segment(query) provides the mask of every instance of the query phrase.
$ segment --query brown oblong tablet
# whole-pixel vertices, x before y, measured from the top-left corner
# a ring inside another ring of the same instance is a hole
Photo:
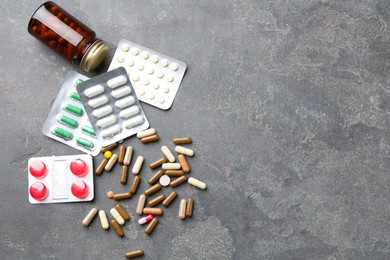
[[[134,178],[130,187],[129,193],[134,194],[135,194],[138,188],[140,182],[140,178],[137,174],[135,177],[134,175]]]
[[[171,177],[178,177],[184,175],[184,174],[183,170],[167,170],[166,169],[165,174]]]
[[[148,189],[144,191],[144,194],[147,196],[149,196],[155,193],[161,189],[162,188],[161,184],[158,183],[154,185]]]
[[[113,199],[117,201],[120,200],[128,199],[131,198],[132,194],[128,192],[124,193],[120,193],[114,194]]]
[[[128,166],[124,165],[123,164],[120,176],[120,183],[122,184],[126,184],[127,180],[128,172]]]
[[[111,223],[112,226],[114,230],[117,234],[119,237],[123,237],[124,235],[123,231],[120,226],[118,222],[116,220],[112,220]]]
[[[119,148],[118,157],[118,163],[122,164],[123,163],[126,150],[126,147],[123,145],[122,144]]]
[[[110,151],[115,148],[117,148],[115,147],[119,144],[116,143],[114,143],[112,144],[102,148],[101,151],[103,153],[107,152],[105,151]]]
[[[177,194],[174,190],[162,203],[162,204],[164,207],[168,207],[171,203],[177,196]]]
[[[160,170],[156,172],[148,181],[149,184],[152,185],[156,183],[163,174],[164,173],[163,170]]]
[[[194,202],[192,198],[188,198],[186,201],[185,217],[191,217],[192,215]]]
[[[148,202],[148,206],[151,207],[153,207],[159,204],[164,200],[165,200],[165,196],[166,195],[162,194],[158,196],[153,199],[152,199]]]
[[[180,177],[173,181],[171,181],[170,186],[172,187],[176,187],[183,183],[187,181],[187,177],[184,175]]]
[[[173,141],[174,144],[188,144],[192,142],[192,139],[189,137],[185,137],[181,138],[174,138]]]
[[[117,204],[115,207],[116,209],[125,221],[129,221],[130,219],[130,217],[126,211],[121,204]]]
[[[99,165],[95,170],[95,174],[99,175],[103,172],[106,165],[108,161],[108,159],[107,158],[103,158],[103,159]]]
[[[186,155],[180,154],[179,153],[178,158],[179,162],[184,173],[186,173],[190,172],[190,168],[185,156]]]
[[[129,252],[125,253],[125,257],[128,259],[131,259],[145,255],[144,254],[144,250],[142,250],[138,249],[140,250],[136,250]]]
[[[146,137],[140,139],[140,141],[144,144],[145,144],[157,141],[158,139],[159,141],[159,136],[156,134]]]
[[[143,208],[143,214],[149,215],[149,214],[161,216],[163,213],[163,212],[162,208]]]
[[[144,230],[145,234],[150,235],[153,231],[158,223],[158,219],[157,218],[153,218],[153,219]]]
[[[162,164],[167,162],[167,161],[166,157],[163,157],[151,163],[149,166],[151,169],[154,169],[162,165]]]

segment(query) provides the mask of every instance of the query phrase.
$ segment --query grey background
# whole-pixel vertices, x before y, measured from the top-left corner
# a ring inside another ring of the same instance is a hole
[[[149,120],[161,137],[160,142],[144,146],[135,138],[126,139],[125,144],[134,146],[137,155],[144,154],[147,164],[160,156],[159,146],[166,144],[173,149],[171,138],[188,134],[195,140],[191,146],[196,152],[195,157],[188,160],[192,168],[190,175],[207,182],[208,188],[204,192],[186,184],[176,188],[180,198],[191,196],[195,199],[194,217],[181,222],[177,216],[179,198],[165,212],[152,236],[148,237],[136,222],[136,198],[122,203],[132,214],[132,221],[124,227],[126,237],[121,239],[111,230],[107,232],[101,229],[97,218],[88,229],[82,226],[81,221],[93,205],[107,211],[116,204],[104,196],[108,190],[125,191],[128,187],[119,184],[119,165],[114,171],[95,178],[95,200],[91,203],[29,205],[27,194],[27,160],[33,156],[79,154],[76,150],[43,136],[40,131],[52,104],[68,71],[77,69],[27,33],[27,24],[32,13],[42,1],[1,1],[0,81],[1,125],[0,141],[2,145],[0,191],[0,251],[2,259],[122,259],[124,252],[139,248],[145,249],[147,259],[390,259],[390,218],[389,193],[390,143],[389,136],[390,116],[389,37],[390,1],[239,1],[56,1],[64,8],[95,30],[99,36],[114,46],[120,39],[124,38],[186,62],[188,69],[172,108],[164,112],[147,105],[143,106]],[[153,173],[145,165],[141,175],[143,181],[138,194],[147,187],[146,180]]]

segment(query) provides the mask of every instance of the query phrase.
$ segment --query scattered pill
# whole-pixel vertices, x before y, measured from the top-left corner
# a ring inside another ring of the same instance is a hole
[[[134,96],[127,96],[129,97],[125,97],[115,102],[115,106],[120,109],[123,109],[132,105],[135,103],[135,99]]]
[[[117,210],[118,209],[112,208],[110,211],[110,213],[114,219],[119,223],[117,224],[124,225],[125,223],[125,221],[124,220]]]
[[[172,187],[176,187],[183,183],[187,181],[187,177],[184,175],[180,177],[170,183],[171,188]]]
[[[149,128],[149,129],[142,131],[141,130],[138,134],[137,132],[137,137],[139,138],[143,138],[149,136],[154,135],[156,132],[154,128]]]
[[[104,87],[100,85],[95,85],[95,86],[88,88],[84,90],[84,95],[88,97],[89,98],[95,97],[96,96],[104,92]]]
[[[159,183],[163,186],[165,187],[170,185],[171,180],[169,176],[165,175],[164,175],[159,179]]]
[[[182,199],[180,202],[179,211],[178,215],[180,219],[184,220],[186,216],[185,217],[186,205],[186,199]]]
[[[162,204],[164,207],[168,207],[173,201],[177,196],[177,194],[174,190],[162,203]]]
[[[135,174],[139,174],[140,171],[142,167],[144,161],[144,157],[142,156],[138,156],[134,165],[132,169],[132,173]]]
[[[93,108],[96,108],[101,106],[105,104],[109,101],[107,96],[103,95],[100,96],[92,99],[91,98],[88,102],[88,105]]]
[[[150,214],[138,220],[138,222],[141,226],[142,225],[146,223],[151,221],[154,217],[154,216]]]
[[[117,201],[123,200],[131,198],[132,194],[128,192],[123,192],[125,193],[118,193],[114,194],[113,199]]]
[[[190,172],[190,168],[188,163],[185,157],[185,155],[181,154],[179,154],[178,157],[179,162],[184,173],[186,173]]]
[[[108,228],[109,230],[109,223],[107,217],[107,216],[104,210],[100,210],[99,213],[100,222],[103,229],[107,230]]]
[[[116,77],[111,79],[108,82],[107,80],[107,85],[111,88],[115,88],[120,86],[126,83],[127,81],[126,77],[122,75],[120,75]]]
[[[115,125],[111,127],[103,130],[102,129],[101,134],[103,138],[107,138],[111,136],[113,136],[119,133],[120,133],[121,129],[122,128],[118,125]]]
[[[181,167],[180,163],[164,163],[162,166],[163,169],[166,170],[177,170],[181,169]]]
[[[159,140],[159,136],[156,134],[154,135],[153,135],[146,137],[140,139],[143,144],[145,144],[157,141]]]
[[[112,152],[110,151],[106,151],[104,154],[104,156],[105,158],[110,159],[112,155]]]
[[[166,157],[171,163],[175,162],[175,158],[174,156],[167,146],[163,146],[162,145],[161,150]]]
[[[118,158],[118,155],[117,154],[113,154],[105,166],[104,170],[105,168],[105,172],[106,171],[108,172],[112,170],[112,169],[116,163]]]
[[[192,217],[193,207],[194,202],[192,198],[188,198],[186,201],[185,217]]]
[[[139,197],[136,209],[136,213],[139,215],[142,215],[144,206],[145,206],[146,198],[147,197],[143,194],[142,193]]]
[[[60,117],[59,115],[58,121],[63,124],[71,128],[76,128],[78,126],[78,122],[75,120],[69,117],[62,115]]]
[[[105,128],[117,122],[117,120],[115,116],[114,115],[110,115],[110,116],[105,117],[101,119],[96,122],[96,126],[100,127],[101,128]]]
[[[192,177],[191,176],[188,180],[188,183],[198,188],[202,189],[206,189],[207,185],[205,183],[198,180]]]
[[[120,226],[118,222],[115,219],[111,221],[111,224],[114,230],[119,237],[123,237],[124,235],[123,231]]]
[[[188,144],[192,142],[192,139],[189,137],[184,137],[180,138],[174,138],[173,141],[174,144]]]
[[[144,191],[144,194],[147,196],[149,196],[155,193],[160,190],[161,190],[162,187],[161,184],[158,183],[154,185],[148,189]]]
[[[128,146],[126,149],[125,156],[123,162],[124,165],[129,166],[131,162],[131,161],[133,150],[132,146]]]
[[[144,124],[144,117],[139,115],[137,116],[136,116],[126,121],[125,121],[123,125],[127,128],[132,128],[136,126],[141,125],[143,122]]]
[[[167,176],[174,177],[178,177],[184,175],[184,174],[183,170],[166,170],[165,173]]]
[[[117,143],[113,143],[107,146],[102,148],[101,151],[103,153],[107,151],[110,151],[117,147],[118,144]]]
[[[194,151],[188,148],[181,146],[176,146],[175,149],[176,152],[180,154],[183,154],[188,156],[192,156],[194,155]]]
[[[165,195],[162,194],[156,197],[157,198],[152,199],[148,202],[148,206],[151,207],[153,207],[161,203],[166,198]]]
[[[72,133],[64,129],[59,127],[55,127],[52,131],[52,133],[66,140],[69,140],[73,138],[73,137]]]
[[[119,147],[118,156],[118,163],[121,163],[122,164],[124,159],[126,148],[124,145],[120,145]]]
[[[137,176],[135,176],[130,187],[129,193],[131,194],[135,194],[138,188],[140,182],[140,178],[137,174]]]
[[[111,95],[115,98],[118,99],[123,97],[131,93],[132,90],[131,89],[129,86],[125,86],[118,89],[114,89],[116,90],[111,91]]]
[[[148,214],[161,216],[163,213],[163,212],[162,208],[144,208],[143,210],[143,214]]]
[[[113,191],[108,191],[106,195],[107,195],[108,198],[112,199],[114,196],[115,195]]]
[[[92,221],[98,212],[97,208],[92,208],[88,213],[84,219],[83,218],[82,225],[85,226],[89,226],[89,225]]]
[[[129,221],[130,219],[130,217],[124,208],[121,204],[117,204],[115,207],[115,208],[121,216],[125,221]]]
[[[156,183],[160,178],[163,174],[163,170],[160,170],[156,172],[148,181],[149,184],[152,185]]]
[[[126,184],[127,182],[128,170],[128,166],[124,165],[123,164],[120,176],[120,183],[122,184]]]
[[[126,252],[125,255],[126,258],[131,259],[145,255],[144,254],[144,250],[138,249],[140,250],[135,250],[130,252]]]
[[[82,116],[83,114],[83,110],[80,108],[76,106],[69,104],[67,104],[64,108],[64,109],[72,114],[76,115],[77,116]]]
[[[154,169],[161,166],[164,163],[166,163],[167,159],[164,157],[161,158],[153,162],[149,165],[150,169]]]
[[[108,161],[108,159],[107,158],[103,158],[103,159],[99,165],[95,170],[95,174],[99,175],[103,172],[106,165]]]
[[[150,221],[147,227],[146,227],[144,231],[146,233],[144,234],[150,235],[151,235],[151,234],[155,228],[158,223],[158,219],[157,218],[153,218],[151,222]]]

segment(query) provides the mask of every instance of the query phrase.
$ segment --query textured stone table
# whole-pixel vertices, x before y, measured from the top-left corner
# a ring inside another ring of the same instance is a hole
[[[86,229],[80,222],[92,206],[108,211],[115,203],[104,196],[108,190],[118,191],[128,189],[119,184],[119,165],[114,171],[95,178],[95,200],[90,203],[31,205],[27,199],[27,160],[33,156],[79,154],[76,150],[43,136],[41,128],[62,82],[69,71],[78,69],[61,58],[27,33],[28,20],[41,1],[5,1],[1,3],[0,79],[1,127],[0,139],[2,146],[0,190],[0,253],[2,259],[123,259],[124,252],[139,248],[145,249],[147,259],[390,259],[390,176],[390,142],[389,137],[390,115],[390,60],[389,43],[390,1],[223,1],[56,1],[62,6],[92,28],[113,47],[122,37],[186,62],[188,69],[172,108],[165,112],[144,104],[144,109],[153,127],[157,129],[162,139],[157,143],[144,146],[135,138],[126,139],[125,144],[134,146],[137,155],[142,154],[148,163],[160,156],[159,146],[167,144],[172,148],[171,138],[190,134],[195,139],[191,146],[197,153],[189,160],[192,168],[190,175],[205,181],[209,185],[205,192],[185,184],[177,188],[180,198],[192,196],[195,201],[194,216],[182,222],[177,216],[179,200],[166,210],[152,236],[148,237],[136,222],[136,198],[122,203],[131,213],[132,221],[124,227],[125,238],[121,239],[111,230],[107,232],[101,229],[98,218]],[[153,173],[144,166],[140,194],[147,186],[146,179]]]

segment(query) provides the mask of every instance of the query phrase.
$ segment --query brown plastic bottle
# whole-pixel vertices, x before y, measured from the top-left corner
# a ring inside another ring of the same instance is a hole
[[[79,64],[82,69],[89,72],[95,69],[102,62],[108,51],[108,45],[104,43],[101,39],[97,39],[95,32],[82,23],[63,9],[53,2],[49,1],[41,5],[33,14],[28,25],[28,30],[31,35],[38,39],[73,63]]]

